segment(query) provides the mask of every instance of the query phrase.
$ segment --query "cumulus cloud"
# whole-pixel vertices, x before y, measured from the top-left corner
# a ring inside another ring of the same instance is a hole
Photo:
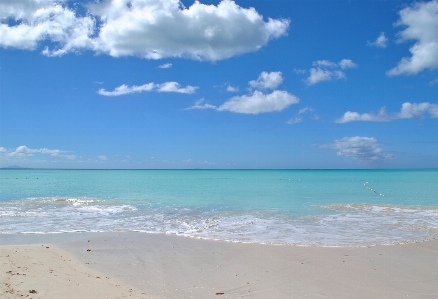
[[[164,69],[171,68],[172,67],[172,63],[167,63],[165,64],[159,65],[158,68]]]
[[[81,16],[75,5],[68,7],[69,1],[41,0],[16,0],[0,3],[0,46],[32,50],[37,48],[39,43],[46,40],[56,45],[54,49],[45,48],[42,53],[48,56],[59,56],[71,52],[87,50],[108,54],[115,57],[134,55],[150,59],[158,59],[168,57],[185,57],[194,59],[215,61],[258,50],[271,40],[286,35],[289,25],[289,20],[268,18],[266,21],[254,8],[243,8],[231,0],[223,0],[217,6],[203,4],[196,0],[188,9],[178,0],[119,0],[83,3],[86,12]],[[9,20],[17,21],[17,25],[8,25]]]
[[[310,74],[306,81],[307,85],[313,85],[325,81],[330,81],[334,79],[338,80],[341,79],[345,79],[346,77],[345,73],[339,69],[347,69],[357,67],[357,66],[352,60],[348,59],[342,59],[338,64],[329,60],[322,60],[314,61],[312,64],[314,67],[309,70]]]
[[[429,113],[433,118],[438,118],[438,104],[432,104],[427,102],[419,103],[412,103],[406,102],[402,104],[402,107],[400,111],[397,115],[398,118],[414,118],[423,116],[425,113]]]
[[[271,72],[269,73],[265,71],[263,71],[259,76],[257,80],[253,80],[249,82],[249,84],[252,88],[259,89],[274,89],[278,87],[283,81],[282,73],[280,72]]]
[[[265,93],[259,90],[256,90],[246,95],[232,97],[221,105],[220,106],[216,106],[209,104],[202,104],[204,99],[196,102],[194,106],[185,109],[187,110],[196,109],[214,109],[218,111],[227,111],[236,113],[251,114],[255,114],[279,111],[282,111],[291,105],[299,102],[299,98],[285,91],[278,90],[274,90],[270,93]],[[256,89],[273,89],[283,82],[283,78],[280,72],[262,72],[257,80],[249,81],[250,87]]]
[[[357,136],[355,137],[346,137],[339,139],[335,140],[332,144],[319,145],[320,148],[331,148],[337,150],[337,156],[343,156],[353,158],[357,160],[368,162],[373,162],[391,159],[395,157],[394,154],[383,150],[378,142],[376,138],[370,137],[361,137]]]
[[[172,92],[190,94],[195,92],[198,87],[194,87],[189,85],[185,87],[181,87],[177,82],[166,82],[161,84],[149,83],[143,85],[137,86],[136,85],[130,86],[123,84],[117,87],[112,91],[107,91],[102,88],[98,90],[98,94],[105,96],[117,96],[134,93],[148,92],[152,91],[163,92]]]
[[[344,72],[340,71],[333,71],[325,69],[317,68],[311,68],[310,71],[310,75],[307,79],[306,81],[307,85],[312,85],[325,81],[330,81],[333,79],[341,79],[346,78],[346,76]]]
[[[339,63],[338,65],[343,69],[345,69],[354,68],[358,66],[351,60],[349,59],[342,59]]]
[[[373,42],[367,41],[367,45],[371,47],[387,48],[388,39],[385,35],[385,33],[383,32],[381,32],[378,38]]]
[[[237,113],[254,114],[264,113],[269,112],[280,111],[285,109],[291,105],[299,102],[299,99],[295,96],[285,91],[276,90],[269,94],[265,94],[260,91],[255,91],[249,95],[237,96],[233,97],[227,101],[217,108],[218,111],[228,111]]]
[[[389,114],[386,112],[386,108],[382,107],[377,113],[372,113],[374,112],[359,114],[361,113],[348,111],[340,118],[335,120],[336,123],[346,123],[356,121],[365,121],[382,122],[386,122],[395,120],[400,119],[408,119],[422,117],[426,114],[428,114],[433,118],[438,118],[438,104],[433,104],[428,102],[418,103],[412,103],[406,102],[402,104],[400,112]]]
[[[108,158],[104,155],[100,155],[99,154],[98,159],[102,161],[106,161],[107,159]]]
[[[77,16],[75,11],[67,6],[65,1],[35,0],[16,0],[12,1],[2,1],[0,4],[0,46],[31,50],[36,49],[40,41],[50,40],[59,46],[53,50],[46,48],[43,50],[43,54],[50,56],[60,55],[83,48],[93,48],[93,43],[90,37],[94,34],[96,22],[94,17],[87,15],[81,17]],[[7,20],[14,20],[18,24],[11,26],[8,25]]]
[[[409,50],[413,56],[409,57],[403,57],[397,66],[387,72],[387,75],[392,76],[404,74],[409,75],[416,74],[426,69],[434,69],[438,68],[438,0],[434,0],[427,2],[416,2],[411,6],[403,9],[399,12],[400,18],[395,26],[407,27],[398,33],[400,42],[411,40],[417,41]]]

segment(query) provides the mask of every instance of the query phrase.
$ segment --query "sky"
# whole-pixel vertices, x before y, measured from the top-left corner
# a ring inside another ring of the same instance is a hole
[[[2,0],[0,6],[0,167],[132,169],[219,169],[432,168],[438,168],[438,1],[274,0],[199,1],[175,0],[104,0],[100,1]]]

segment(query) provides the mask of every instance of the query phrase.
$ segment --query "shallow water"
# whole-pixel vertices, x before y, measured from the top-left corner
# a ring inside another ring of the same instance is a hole
[[[438,234],[438,170],[0,170],[0,234],[31,233],[58,233],[86,231],[135,231],[151,233],[169,233],[193,237],[244,242],[329,246],[355,246],[412,242],[435,238]]]

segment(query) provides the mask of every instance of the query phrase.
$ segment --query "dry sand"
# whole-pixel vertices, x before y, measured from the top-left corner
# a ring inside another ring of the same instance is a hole
[[[50,245],[11,245],[0,247],[0,279],[1,283],[0,292],[0,298],[31,298],[35,299],[40,298],[88,298],[92,299],[99,298],[157,298],[135,290],[131,287],[117,279],[112,278],[87,266],[87,263],[82,262],[77,259],[70,253]]]
[[[2,293],[8,298],[22,298],[21,294],[30,298],[114,298],[135,298],[438,298],[438,241],[434,240],[415,244],[350,248],[307,247],[233,243],[218,241],[200,240],[170,235],[135,233],[98,233],[94,234],[76,234],[74,238],[32,239],[21,236],[6,240],[0,236],[0,244],[51,241],[51,245],[13,245],[1,246],[1,267]],[[33,289],[37,290],[37,294],[28,293]]]

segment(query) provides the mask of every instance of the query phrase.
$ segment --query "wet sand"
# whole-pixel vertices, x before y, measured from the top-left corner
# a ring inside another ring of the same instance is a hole
[[[1,295],[6,294],[5,298],[22,298],[21,294],[30,298],[119,298],[438,298],[438,240],[402,245],[363,247],[309,247],[234,243],[219,241],[201,240],[171,235],[135,233],[87,233],[83,234],[67,234],[55,236],[28,236],[24,235],[0,236]],[[28,293],[33,289],[38,293]]]

